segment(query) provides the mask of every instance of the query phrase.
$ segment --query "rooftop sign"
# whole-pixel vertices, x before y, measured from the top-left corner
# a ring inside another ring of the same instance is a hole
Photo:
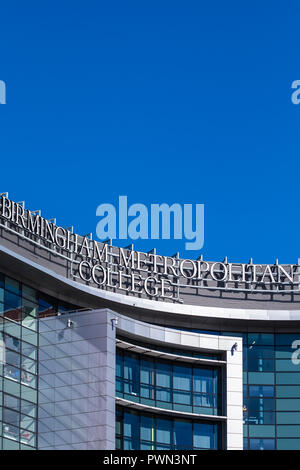
[[[120,293],[172,301],[183,302],[180,293],[185,289],[193,290],[196,295],[199,289],[204,289],[230,291],[242,291],[271,293],[282,292],[299,292],[300,266],[295,264],[283,265],[276,263],[272,265],[252,264],[230,263],[226,260],[222,262],[208,262],[201,259],[196,260],[158,255],[155,251],[146,253],[110,245],[92,240],[91,236],[81,236],[73,232],[73,228],[64,228],[56,224],[56,220],[48,220],[42,217],[40,211],[32,211],[25,209],[24,203],[17,203],[9,199],[6,193],[0,196],[0,226],[37,245],[66,260],[69,267],[69,276],[74,279],[99,288],[112,290]]]

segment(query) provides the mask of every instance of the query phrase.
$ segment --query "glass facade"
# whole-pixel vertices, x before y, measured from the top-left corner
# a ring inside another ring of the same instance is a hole
[[[73,305],[63,303],[7,276],[0,274],[0,449],[32,449],[37,447],[38,365],[39,318],[76,309]],[[243,337],[244,404],[244,449],[300,449],[300,332],[280,333],[273,331],[266,333],[249,333],[197,330],[190,331],[215,335]],[[167,410],[210,415],[222,415],[222,367],[199,365],[188,363],[184,356],[208,359],[223,359],[219,355],[212,353],[191,352],[182,350],[151,345],[150,349],[159,349],[163,352],[182,356],[181,360],[160,359],[119,349],[117,353],[116,382],[116,395],[130,401]],[[221,439],[221,425],[208,420],[202,423],[195,420],[177,420],[161,415],[140,414],[126,410],[118,410],[117,441],[119,448],[164,448],[177,449],[180,444],[184,448],[219,448]],[[131,419],[139,423],[131,436],[126,422]],[[164,424],[169,434],[168,442],[163,430]],[[178,436],[184,434],[187,440],[179,442]],[[150,423],[148,428],[143,423]],[[147,344],[139,344],[147,348]]]
[[[155,359],[151,359],[141,355],[122,351],[117,351],[116,384],[116,390],[117,396],[146,405],[162,408],[185,412],[203,414],[209,414],[213,415],[222,414],[221,406],[222,402],[221,397],[221,372],[218,367],[201,366],[197,366],[182,362],[176,363]]]
[[[1,349],[0,378],[1,384],[0,405],[0,419],[1,423],[0,432],[1,436],[0,441],[1,449],[31,449],[36,447],[36,436],[37,428],[36,424],[37,414],[37,358],[38,336],[38,304],[36,291],[6,276],[0,275],[0,343]]]
[[[128,410],[118,406],[116,413],[116,449],[133,450],[164,450],[217,449],[221,449],[220,437],[221,435],[220,424],[204,421],[181,419],[174,418]]]
[[[23,449],[32,449],[37,447],[37,408],[38,396],[37,392],[38,378],[38,319],[43,316],[52,315],[59,310],[63,311],[72,307],[66,304],[59,304],[56,300],[44,295],[33,289],[7,276],[0,274],[0,449],[8,450]]]
[[[244,379],[244,390],[245,448],[254,449],[300,449],[300,370],[299,357],[300,334],[257,334],[249,333],[245,339],[244,352],[245,356]]]
[[[243,338],[243,392],[244,432],[244,449],[253,450],[300,450],[300,332],[286,333],[256,333],[252,332],[246,333],[188,329],[194,332],[216,334],[226,336],[237,336]]]

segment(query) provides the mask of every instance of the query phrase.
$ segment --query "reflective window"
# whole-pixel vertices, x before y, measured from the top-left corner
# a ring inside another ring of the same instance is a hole
[[[193,449],[193,426],[191,421],[183,420],[174,420],[173,427],[173,438],[174,448],[184,450]]]
[[[250,439],[250,450],[274,450],[275,448],[275,440],[273,439],[262,438],[260,439]]]
[[[192,381],[192,368],[190,367],[176,366],[176,364],[173,368],[173,387],[174,389],[191,391]]]
[[[294,331],[283,333],[267,332],[269,333],[253,332],[249,333],[187,329],[185,330],[213,334],[243,337],[243,381],[244,449],[300,449],[298,430],[300,423],[300,332]],[[201,395],[200,388],[196,382],[194,371],[193,384],[193,405],[206,402],[200,400]],[[211,381],[206,386],[204,380],[201,385],[206,391],[205,400],[214,400],[215,393],[211,396],[210,391]],[[172,324],[167,326],[172,328]]]
[[[252,397],[274,397],[274,386],[270,386],[262,385],[261,386],[257,385],[253,385],[249,386],[249,396]]]
[[[5,347],[11,350],[19,353],[21,350],[21,341],[20,339],[13,336],[11,336],[8,334],[4,334],[4,339]]]
[[[117,354],[117,378],[116,391],[117,395],[132,401],[137,401],[144,404],[161,408],[173,409],[179,411],[192,412],[206,414],[221,414],[220,404],[222,400],[218,400],[218,395],[220,395],[219,376],[218,369],[208,366],[184,364],[172,364],[172,362],[155,359],[146,359],[141,355],[128,353],[120,350]]]
[[[66,303],[60,303],[55,299],[43,294],[32,288],[0,273],[0,377],[0,417],[4,423],[0,422],[0,449],[3,435],[3,448],[8,449],[28,449],[36,447],[37,392],[37,355],[38,333],[38,316],[42,317],[55,314],[58,310],[63,313],[72,310],[76,310],[76,307]],[[132,374],[128,382],[128,388],[132,394],[135,388],[135,371],[127,372]]]
[[[217,433],[219,428],[206,423],[194,423],[193,440],[193,447],[196,449],[206,449],[217,448],[218,444],[218,437]]]
[[[39,310],[45,313],[54,312],[57,308],[57,301],[41,295],[34,289],[0,273],[0,313],[1,317],[0,330],[1,349],[0,354],[0,382],[2,389],[0,395],[0,416],[2,420],[0,424],[0,444],[3,435],[3,448],[8,449],[28,449],[36,447],[37,389],[37,319]]]
[[[13,293],[19,295],[21,294],[21,284],[17,281],[7,276],[5,276],[5,290]]]
[[[156,372],[156,385],[159,387],[171,388],[172,376],[172,368],[170,364],[164,363],[157,363]]]
[[[142,413],[135,411],[130,411],[119,407],[116,412],[116,449],[149,450],[170,450],[175,449],[179,450],[198,449],[215,449],[222,448],[219,440],[221,423],[212,423],[208,421],[200,422],[196,420],[178,419],[156,415],[148,413]]]
[[[124,358],[124,375],[123,373],[124,381],[124,392],[128,394],[138,395],[139,391],[139,367],[138,360],[132,355],[126,355]]]
[[[274,414],[275,404],[274,399],[268,398],[254,398],[250,397],[248,401],[248,424],[259,424],[263,425],[270,424],[275,424],[275,412]]]
[[[270,346],[262,346],[253,344],[248,347],[248,371],[257,372],[261,372],[274,371],[274,348]]]

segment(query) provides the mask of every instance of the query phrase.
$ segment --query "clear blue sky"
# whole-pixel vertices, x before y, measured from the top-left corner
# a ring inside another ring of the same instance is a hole
[[[300,173],[300,107],[291,103],[291,82],[300,78],[299,31],[300,4],[296,1],[181,1],[173,0],[101,1],[17,1],[2,2],[0,20],[0,79],[7,83],[7,105],[0,105],[1,191],[8,191],[14,200],[25,200],[29,209],[42,209],[45,217],[56,217],[59,224],[65,226],[73,224],[78,233],[96,232],[96,207],[103,202],[117,203],[118,195],[128,195],[129,203],[205,203],[205,243],[202,252],[207,260],[221,260],[226,254],[231,261],[248,261],[251,256],[258,263],[294,262],[300,257]],[[198,253],[184,252],[184,242],[165,242],[138,241],[135,248],[145,251],[155,245],[162,254],[171,254],[179,250],[183,256],[194,257]]]

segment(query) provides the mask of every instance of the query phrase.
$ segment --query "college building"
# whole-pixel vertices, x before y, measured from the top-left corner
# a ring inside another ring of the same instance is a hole
[[[250,260],[248,264],[234,263],[226,258],[219,262],[206,262],[201,256],[196,260],[181,259],[179,255],[164,256],[153,251],[146,253],[135,251],[134,246],[116,247],[109,240],[100,243],[92,239],[92,234],[77,235],[71,226],[67,228],[43,217],[41,211],[28,210],[23,202],[14,202],[4,192],[0,197],[0,448],[6,450],[20,449],[183,450],[213,449],[243,450],[300,449],[300,264],[288,265],[259,265]]]

